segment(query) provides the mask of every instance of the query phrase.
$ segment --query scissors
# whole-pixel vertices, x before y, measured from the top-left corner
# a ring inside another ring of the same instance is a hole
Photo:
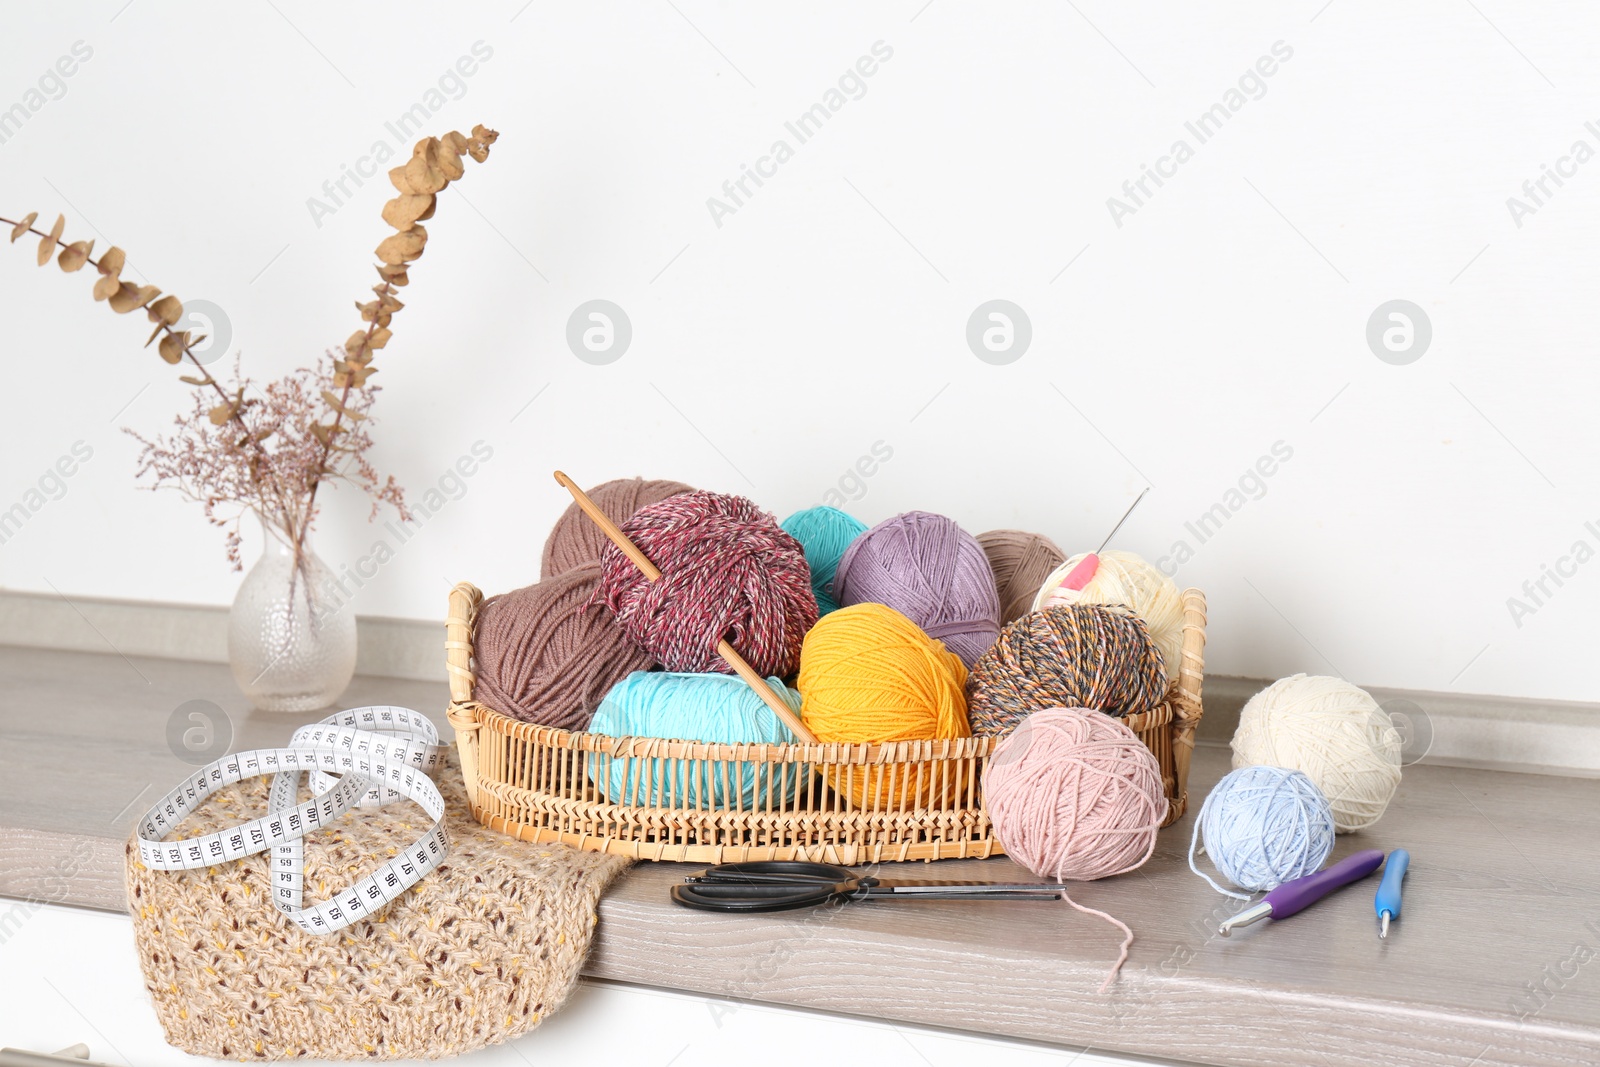
[[[671,898],[678,904],[703,910],[735,912],[766,912],[802,908],[837,900],[922,899],[954,899],[1046,901],[1059,899],[1067,888],[1060,883],[1024,882],[910,881],[859,875],[847,868],[823,863],[796,861],[756,861],[716,865],[686,878],[684,884],[671,887]]]

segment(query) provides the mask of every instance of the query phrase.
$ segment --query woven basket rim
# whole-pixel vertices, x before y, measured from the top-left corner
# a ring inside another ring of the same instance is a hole
[[[477,611],[485,598],[477,587],[464,581],[451,590],[445,645],[451,699],[447,717],[454,728],[469,799],[478,821],[529,841],[563,841],[578,847],[652,859],[701,859],[728,854],[750,859],[820,854],[924,859],[1002,853],[982,805],[887,807],[790,806],[722,809],[645,806],[525,787],[503,777],[479,779],[480,741],[498,764],[513,760],[495,774],[570,776],[591,754],[606,759],[672,759],[712,764],[809,765],[818,782],[832,775],[891,775],[968,796],[1002,738],[980,737],[864,743],[721,743],[649,737],[620,737],[524,722],[476,699],[473,649]],[[1157,755],[1169,804],[1164,826],[1176,821],[1187,808],[1187,776],[1196,728],[1202,715],[1206,605],[1202,591],[1185,589],[1184,647],[1163,702],[1144,712],[1118,719]]]
[[[667,738],[603,734],[525,722],[479,700],[453,701],[448,709],[454,723],[466,720],[506,736],[572,750],[617,756],[750,762],[813,763],[825,765],[921,762],[989,756],[1004,738],[992,736],[863,743],[846,742],[738,743],[705,742],[686,738]],[[1171,690],[1161,703],[1144,712],[1116,719],[1136,735],[1174,722],[1177,694]]]

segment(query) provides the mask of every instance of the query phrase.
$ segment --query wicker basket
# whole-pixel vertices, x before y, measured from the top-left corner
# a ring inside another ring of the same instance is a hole
[[[473,700],[472,627],[484,595],[474,586],[461,582],[450,593],[446,654],[452,700],[448,715],[456,734],[465,784],[475,818],[494,829],[530,842],[555,842],[642,859],[715,863],[759,859],[807,859],[850,865],[895,860],[983,857],[1003,853],[980,801],[980,778],[996,739],[982,738],[873,744],[713,744],[653,738],[619,738],[523,723]],[[1169,799],[1168,825],[1183,814],[1195,728],[1200,720],[1205,622],[1205,596],[1195,589],[1185,591],[1185,629],[1181,668],[1165,703],[1124,720],[1157,757]],[[783,789],[755,789],[756,804],[745,804],[742,789],[728,789],[729,807],[691,806],[669,792],[661,806],[613,802],[591,783],[590,768],[604,782],[614,759],[678,759],[702,783],[726,782],[752,772],[757,785],[799,773],[792,797]],[[854,808],[843,795],[859,782],[866,796],[932,796],[940,806]],[[840,792],[825,786],[824,777],[839,780]]]

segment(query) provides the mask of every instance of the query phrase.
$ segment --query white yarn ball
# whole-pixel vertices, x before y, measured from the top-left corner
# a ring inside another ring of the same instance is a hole
[[[1181,593],[1172,580],[1137,554],[1116,550],[1098,553],[1098,566],[1091,580],[1080,590],[1063,589],[1060,585],[1088,553],[1081,553],[1070,558],[1047,577],[1033,603],[1033,609],[1074,604],[1119,605],[1127,607],[1145,622],[1153,643],[1160,652],[1169,684],[1178,677],[1183,637],[1184,610]]]
[[[1337,831],[1343,833],[1369,827],[1382,815],[1399,785],[1402,738],[1386,712],[1363,689],[1337,678],[1299,674],[1277,681],[1252,697],[1244,707],[1232,742],[1233,768],[1262,765],[1294,769],[1305,773],[1329,800]]]

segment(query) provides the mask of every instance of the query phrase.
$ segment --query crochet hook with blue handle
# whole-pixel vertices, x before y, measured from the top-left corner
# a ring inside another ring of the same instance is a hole
[[[1383,862],[1384,854],[1381,850],[1365,850],[1354,854],[1316,873],[1282,884],[1267,894],[1261,901],[1229,918],[1220,925],[1219,933],[1226,938],[1235,927],[1248,925],[1266,918],[1285,918],[1304,909],[1340,887],[1370,875]]]
[[[1374,907],[1379,920],[1379,938],[1386,939],[1391,921],[1399,918],[1401,912],[1402,884],[1409,865],[1409,852],[1403,849],[1396,849],[1388,854],[1381,880],[1375,896]]]

